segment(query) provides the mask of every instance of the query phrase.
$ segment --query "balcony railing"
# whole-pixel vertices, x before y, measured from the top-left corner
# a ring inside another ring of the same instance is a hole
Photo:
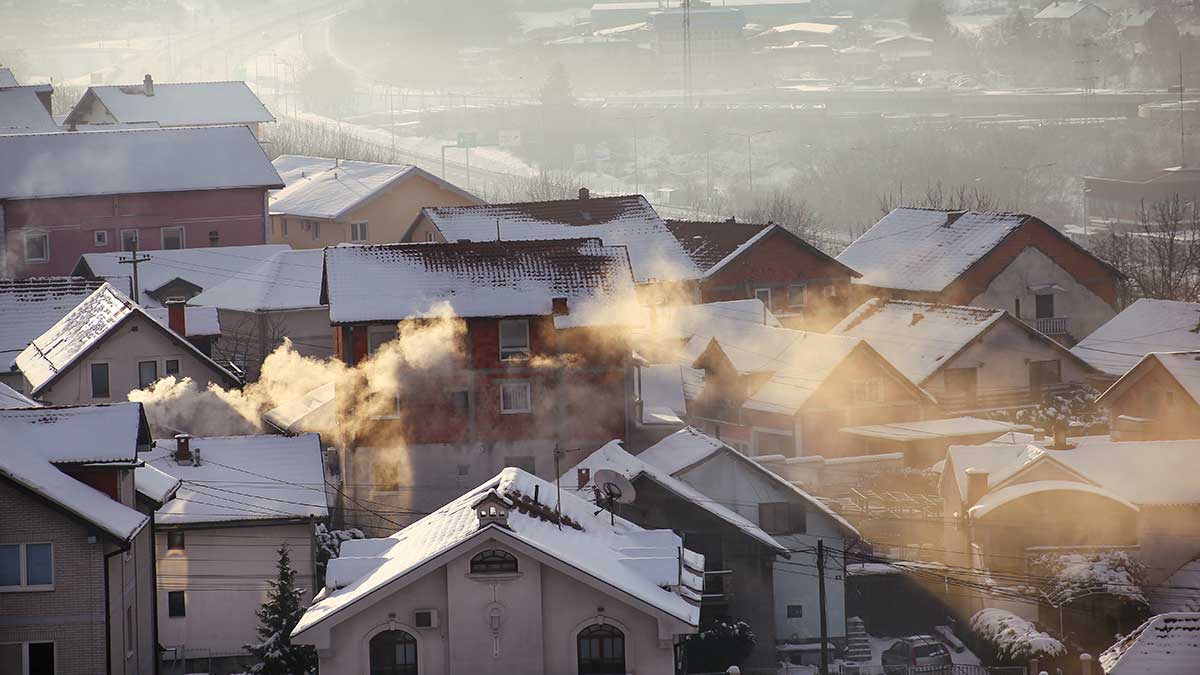
[[[1070,317],[1050,317],[1044,318],[1025,319],[1026,323],[1030,325],[1040,332],[1048,336],[1054,336],[1069,335],[1070,331]]]

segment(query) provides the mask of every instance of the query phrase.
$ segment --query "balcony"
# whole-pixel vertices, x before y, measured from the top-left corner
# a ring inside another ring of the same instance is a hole
[[[1070,317],[1045,317],[1043,318],[1027,319],[1023,320],[1038,331],[1048,336],[1064,336],[1070,334]]]

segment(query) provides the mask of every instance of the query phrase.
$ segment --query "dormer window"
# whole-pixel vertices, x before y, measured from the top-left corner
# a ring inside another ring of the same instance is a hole
[[[483,528],[493,523],[507,527],[508,506],[500,496],[492,491],[485,495],[474,505],[479,521],[479,527]]]
[[[514,574],[518,572],[518,561],[511,553],[498,549],[491,549],[480,552],[470,560],[470,574]]]

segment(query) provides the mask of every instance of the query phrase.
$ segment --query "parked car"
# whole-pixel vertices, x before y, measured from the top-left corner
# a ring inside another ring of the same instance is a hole
[[[951,675],[953,669],[950,653],[942,643],[930,635],[915,635],[898,640],[882,653],[882,663],[884,671],[889,675]]]

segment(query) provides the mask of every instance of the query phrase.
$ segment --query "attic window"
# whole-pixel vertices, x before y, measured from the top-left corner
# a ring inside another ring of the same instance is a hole
[[[473,557],[470,562],[470,574],[512,574],[518,572],[518,561],[512,554],[500,549],[490,549],[482,552]]]
[[[529,325],[528,320],[521,319],[519,320],[503,320],[499,322],[500,359],[505,360],[526,357],[530,355]]]

